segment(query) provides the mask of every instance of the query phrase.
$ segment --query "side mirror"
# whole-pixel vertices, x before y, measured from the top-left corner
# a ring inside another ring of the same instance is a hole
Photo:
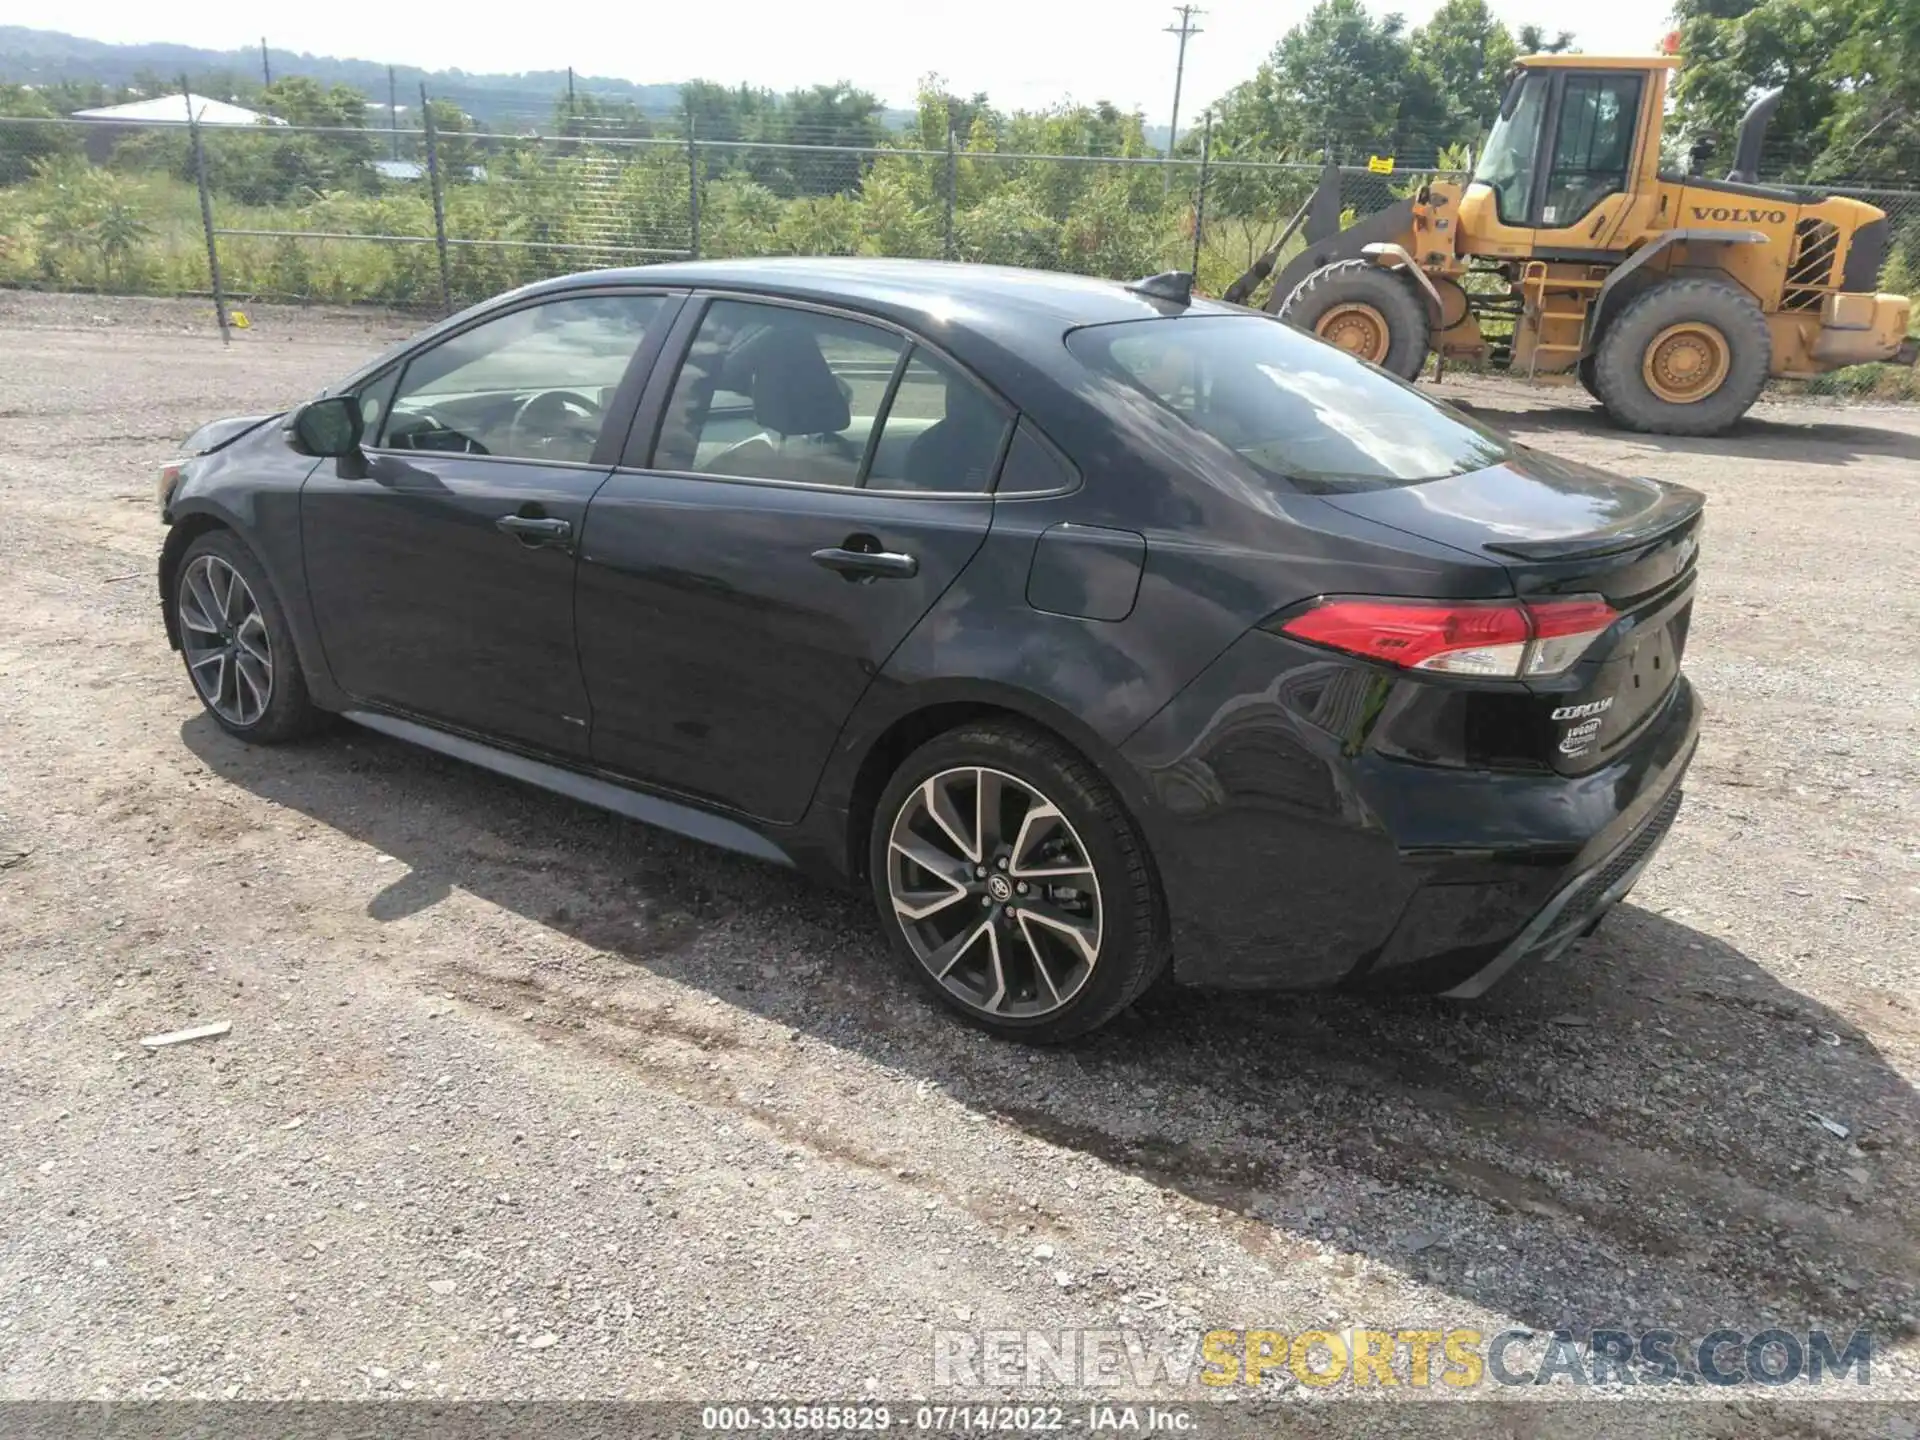
[[[296,449],[303,453],[319,457],[341,457],[359,453],[363,427],[358,398],[350,395],[322,397],[307,403],[294,412],[286,428]]]

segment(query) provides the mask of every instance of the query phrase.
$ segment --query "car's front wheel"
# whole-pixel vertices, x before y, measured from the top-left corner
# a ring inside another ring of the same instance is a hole
[[[214,529],[190,542],[174,573],[174,618],[189,678],[208,713],[227,732],[254,743],[276,743],[310,732],[324,717],[311,703],[283,611],[260,564],[235,534]]]
[[[1168,949],[1164,911],[1144,841],[1113,790],[1082,757],[1047,733],[1016,723],[985,723],[961,728],[926,743],[902,764],[876,806],[869,867],[881,919],[899,956],[937,998],[970,1020],[996,1033],[1034,1043],[1058,1042],[1086,1033],[1113,1018],[1141,995],[1163,969]]]

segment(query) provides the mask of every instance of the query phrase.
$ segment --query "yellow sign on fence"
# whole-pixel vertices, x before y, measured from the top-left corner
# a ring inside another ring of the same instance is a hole
[[[1368,162],[1369,171],[1380,174],[1392,174],[1394,169],[1394,158],[1390,156],[1382,158],[1376,155],[1370,155]]]

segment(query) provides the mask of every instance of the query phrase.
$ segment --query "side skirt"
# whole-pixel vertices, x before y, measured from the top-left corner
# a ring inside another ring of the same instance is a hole
[[[791,868],[795,862],[781,847],[741,823],[607,781],[393,716],[364,710],[346,710],[342,717],[362,726],[567,797],[708,844]]]

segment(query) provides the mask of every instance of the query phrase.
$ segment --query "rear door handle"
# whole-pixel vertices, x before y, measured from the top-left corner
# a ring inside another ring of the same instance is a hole
[[[919,568],[917,557],[910,554],[831,547],[812,552],[812,559],[817,563],[840,574],[850,580],[882,578],[910,578],[916,576]]]
[[[496,519],[496,528],[515,537],[528,546],[563,544],[571,538],[572,525],[565,519],[509,514]]]

